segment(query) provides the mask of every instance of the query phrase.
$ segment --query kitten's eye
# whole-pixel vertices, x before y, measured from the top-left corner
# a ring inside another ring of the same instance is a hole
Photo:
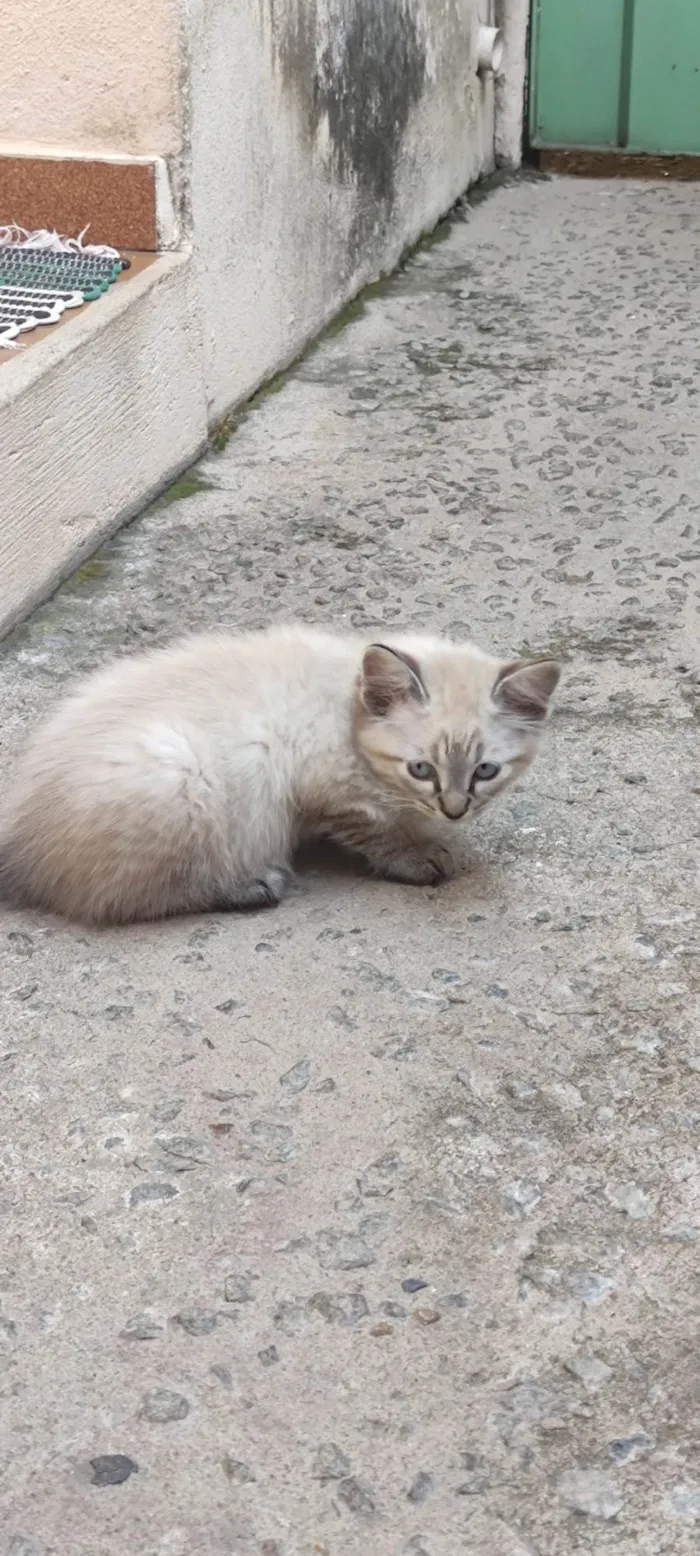
[[[499,773],[501,769],[498,764],[483,762],[477,766],[474,771],[473,778],[478,781],[486,781],[494,779]]]
[[[427,781],[434,780],[436,775],[435,769],[430,763],[422,761],[407,762],[407,770],[411,777],[420,781]]]

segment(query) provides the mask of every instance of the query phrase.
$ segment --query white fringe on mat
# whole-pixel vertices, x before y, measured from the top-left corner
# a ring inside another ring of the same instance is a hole
[[[57,253],[90,254],[117,259],[121,257],[118,250],[106,244],[85,244],[83,240],[90,227],[85,227],[77,238],[62,237],[56,231],[42,230],[29,231],[12,223],[0,227],[0,248],[11,245],[32,248]],[[0,350],[14,350],[21,343],[13,337],[9,338],[9,331],[0,341]]]
[[[15,224],[0,226],[0,246],[19,245],[53,252],[94,254],[119,259],[120,255],[118,250],[106,244],[86,244],[82,241],[89,229],[89,225],[75,238],[61,237],[56,231],[42,230],[28,231]]]

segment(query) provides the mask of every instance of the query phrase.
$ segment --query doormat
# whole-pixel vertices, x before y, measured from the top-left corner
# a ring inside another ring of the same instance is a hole
[[[90,245],[83,242],[87,229],[75,239],[65,238],[47,230],[30,232],[15,225],[0,226],[0,349],[14,349],[19,335],[40,326],[58,322],[66,309],[74,308],[99,298],[131,263],[109,245]]]

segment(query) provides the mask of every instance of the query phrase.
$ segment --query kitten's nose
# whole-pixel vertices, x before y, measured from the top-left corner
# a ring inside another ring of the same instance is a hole
[[[470,797],[456,791],[446,791],[441,794],[439,804],[446,817],[456,820],[464,816],[469,807]]]

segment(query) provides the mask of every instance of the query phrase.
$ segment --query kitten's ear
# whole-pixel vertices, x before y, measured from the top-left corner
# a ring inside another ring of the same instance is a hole
[[[363,704],[368,713],[375,716],[385,716],[393,707],[413,701],[421,703],[427,701],[427,694],[417,662],[409,655],[381,644],[372,644],[366,649],[363,659],[360,693]]]
[[[561,667],[554,660],[544,659],[530,662],[514,662],[503,665],[498,674],[492,690],[493,700],[503,713],[527,723],[543,721],[547,715],[550,698],[555,690],[561,675]]]

